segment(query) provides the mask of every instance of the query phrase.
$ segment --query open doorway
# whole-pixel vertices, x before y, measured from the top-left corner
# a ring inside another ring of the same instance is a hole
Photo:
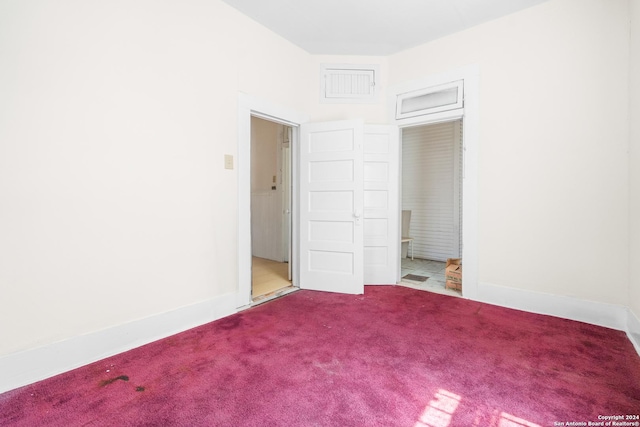
[[[253,303],[286,293],[292,286],[290,262],[292,245],[291,240],[291,152],[290,148],[292,129],[287,125],[252,116],[251,121],[251,248],[252,261],[251,296]]]
[[[402,239],[401,258],[401,279],[403,283],[419,288],[454,295],[460,295],[459,291],[445,288],[445,264],[448,258],[462,258],[462,118],[454,121],[403,128],[401,137],[402,169],[401,194],[402,217],[401,230]]]

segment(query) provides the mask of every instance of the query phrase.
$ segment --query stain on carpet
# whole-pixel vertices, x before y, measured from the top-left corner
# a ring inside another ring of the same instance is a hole
[[[119,380],[125,381],[129,381],[129,377],[125,375],[121,375],[121,376],[116,377],[106,380],[104,380],[100,382],[100,386],[103,387],[112,383]]]

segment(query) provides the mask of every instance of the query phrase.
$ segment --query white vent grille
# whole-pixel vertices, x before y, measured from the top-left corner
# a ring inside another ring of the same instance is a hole
[[[378,77],[378,67],[374,65],[349,65],[341,64],[339,65],[322,65],[321,70],[321,81],[320,96],[321,102],[330,103],[363,103],[374,102],[376,97],[376,80]]]

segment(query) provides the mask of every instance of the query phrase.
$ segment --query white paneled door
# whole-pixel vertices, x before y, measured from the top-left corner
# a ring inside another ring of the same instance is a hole
[[[364,131],[364,278],[365,284],[395,284],[398,278],[399,246],[400,239],[399,228],[399,131],[397,126],[385,125],[366,125]]]
[[[364,197],[363,184],[363,123],[359,120],[305,124],[301,126],[300,149],[300,237],[300,288],[362,295],[364,289],[363,255],[364,251],[363,234]]]

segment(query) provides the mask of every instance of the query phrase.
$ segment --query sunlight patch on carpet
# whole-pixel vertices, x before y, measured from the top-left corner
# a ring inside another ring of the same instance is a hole
[[[429,402],[421,416],[419,421],[413,427],[449,427],[453,415],[461,400],[461,396],[455,394],[445,390],[441,389],[434,395],[434,399]]]

